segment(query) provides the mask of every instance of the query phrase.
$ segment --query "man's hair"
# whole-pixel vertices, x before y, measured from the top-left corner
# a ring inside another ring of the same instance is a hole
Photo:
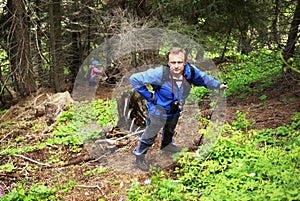
[[[167,56],[167,61],[169,61],[169,55],[172,54],[177,54],[182,53],[184,56],[184,60],[185,62],[187,58],[186,57],[186,53],[185,49],[177,47],[172,47],[174,48],[171,48],[168,52],[166,56]]]

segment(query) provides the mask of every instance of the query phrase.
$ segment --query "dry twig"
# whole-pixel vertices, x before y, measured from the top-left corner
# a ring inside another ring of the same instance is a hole
[[[103,154],[103,155],[93,160],[89,161],[90,162],[95,162],[101,159],[106,157],[106,154]]]
[[[130,133],[124,136],[114,139],[107,139],[99,140],[98,142],[104,141],[109,143],[112,144],[116,143],[116,142],[132,136],[139,134],[144,132],[144,129],[139,131],[131,133]]]
[[[49,167],[51,167],[51,165],[43,163],[37,161],[22,155],[18,154],[13,154],[14,156],[21,157],[22,158],[30,161],[37,164]]]

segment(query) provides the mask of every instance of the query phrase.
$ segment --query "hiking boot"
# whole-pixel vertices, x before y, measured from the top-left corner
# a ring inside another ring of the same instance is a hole
[[[163,151],[174,153],[175,153],[179,152],[183,149],[171,143],[170,144],[166,146],[162,146],[161,149]]]
[[[146,161],[145,158],[145,156],[143,155],[139,156],[136,156],[136,164],[139,169],[143,171],[147,171],[145,172],[149,171],[149,166]]]

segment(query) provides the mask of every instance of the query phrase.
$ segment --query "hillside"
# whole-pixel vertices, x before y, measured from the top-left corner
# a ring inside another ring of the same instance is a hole
[[[35,115],[33,104],[35,99],[42,94],[37,94],[26,98],[10,108],[8,112],[2,115],[0,128],[1,130],[0,140],[1,144],[0,181],[0,192],[4,194],[8,193],[12,188],[16,188],[17,183],[22,183],[25,185],[17,188],[35,191],[47,197],[52,194],[49,189],[56,188],[58,191],[56,195],[59,200],[96,200],[101,198],[104,200],[125,200],[128,190],[132,184],[133,180],[137,180],[143,183],[152,176],[151,173],[142,172],[136,169],[134,165],[134,159],[131,155],[131,150],[134,144],[128,145],[127,149],[114,152],[113,159],[116,161],[122,161],[122,167],[113,168],[98,160],[91,153],[89,144],[82,146],[80,150],[76,150],[70,145],[53,145],[49,144],[46,148],[36,149],[23,153],[18,153],[7,155],[3,155],[3,147],[9,148],[21,146],[24,146],[24,141],[27,146],[33,145],[46,139],[51,137],[51,130],[46,125],[46,119],[45,115],[39,117]],[[300,87],[297,83],[286,82],[281,80],[274,85],[259,94],[253,95],[244,99],[237,98],[227,98],[227,120],[229,123],[237,119],[237,111],[248,114],[247,117],[251,122],[255,122],[250,129],[256,129],[275,128],[282,125],[289,124],[294,113],[300,110]],[[103,84],[98,89],[97,94],[98,98],[107,99],[111,98],[112,86]],[[172,176],[172,165],[164,169]],[[265,98],[260,98],[263,94]],[[124,159],[129,161],[124,162]]]

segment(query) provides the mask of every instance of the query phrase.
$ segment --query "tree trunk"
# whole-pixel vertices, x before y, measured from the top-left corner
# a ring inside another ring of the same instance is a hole
[[[230,41],[231,33],[231,28],[228,32],[227,38],[225,43],[224,46],[221,57],[221,61],[223,61],[225,57],[225,54],[227,50],[227,46]]]
[[[278,45],[278,48],[280,48],[280,38],[278,28],[278,23],[280,11],[279,9],[280,5],[279,6],[280,1],[279,0],[275,0],[275,2],[273,6],[274,10],[274,19],[272,21],[271,28],[274,42]]]
[[[51,0],[49,4],[49,9],[50,31],[50,42],[51,68],[51,74],[52,82],[54,86],[56,92],[60,92],[63,90],[64,86],[64,58],[62,48],[61,22],[61,0]]]
[[[47,73],[44,67],[44,59],[45,59],[43,55],[42,36],[42,19],[41,21],[42,15],[41,8],[42,4],[41,0],[35,0],[36,6],[35,10],[36,16],[35,22],[36,26],[36,33],[34,34],[35,36],[33,40],[34,40],[36,55],[35,61],[37,66],[37,75],[38,73],[37,80],[38,84],[43,87],[48,85],[49,83],[49,79],[46,73]]]
[[[297,36],[298,34],[298,30],[300,22],[300,0],[298,0],[297,3],[297,5],[295,10],[293,19],[291,23],[291,26],[289,31],[288,38],[285,48],[283,52],[283,56],[284,60],[288,63],[289,62],[288,60],[294,56],[295,48],[296,43],[298,38]],[[286,66],[285,62],[282,66],[283,71]]]
[[[68,59],[70,60],[70,65],[69,70],[70,68],[70,74],[71,74],[69,78],[73,84],[78,73],[79,68],[84,59],[84,55],[83,46],[81,39],[82,35],[81,36],[82,28],[78,25],[83,22],[83,19],[85,19],[90,16],[88,14],[86,17],[85,13],[87,9],[80,9],[80,5],[79,2],[75,1],[74,3],[73,1],[72,12],[74,13],[71,18],[72,22],[70,25],[71,31],[72,29],[71,38],[72,38],[70,50],[70,55],[68,55]],[[77,14],[78,10],[81,10],[80,14]]]
[[[11,0],[8,4],[9,10],[12,16],[11,20],[11,31],[9,35],[9,48],[8,52],[9,56],[9,60],[11,65],[11,72],[16,92],[22,96],[25,96],[37,90],[37,87],[34,78],[33,69],[31,60],[30,47],[30,42],[29,31],[24,0]]]
[[[241,34],[239,39],[238,48],[238,49],[241,53],[242,54],[248,55],[252,50],[251,45],[250,46],[251,41],[247,34],[247,31],[249,30],[244,29],[246,30],[241,30]]]

